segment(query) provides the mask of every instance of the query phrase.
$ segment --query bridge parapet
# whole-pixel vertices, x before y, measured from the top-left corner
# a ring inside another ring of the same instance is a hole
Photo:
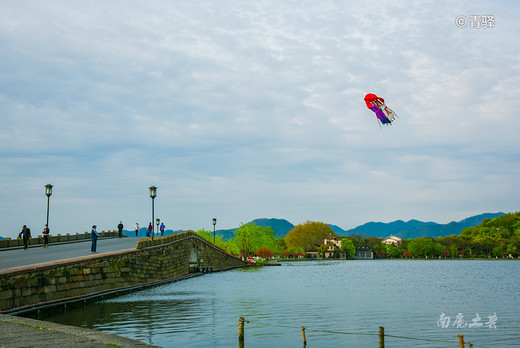
[[[81,233],[69,234],[71,233],[63,234],[51,235],[49,240],[50,244],[64,242],[70,242],[88,239],[92,238],[90,232]],[[4,248],[23,247],[23,240],[18,237],[14,239],[8,238],[4,240],[0,240],[0,249]],[[114,238],[118,237],[118,232],[114,230],[110,230],[106,231],[100,231],[100,237],[105,238]],[[30,239],[29,245],[36,245],[40,244],[43,245],[43,235],[37,235]]]

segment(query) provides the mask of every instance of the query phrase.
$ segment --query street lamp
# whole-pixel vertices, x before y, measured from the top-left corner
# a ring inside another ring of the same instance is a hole
[[[48,183],[45,187],[45,194],[46,194],[48,198],[47,211],[47,222],[46,224],[48,228],[49,220],[49,213],[50,197],[52,194],[52,189],[53,185],[49,184]]]
[[[156,220],[157,229],[157,233],[159,237],[159,228],[160,220],[158,217]]]
[[[217,219],[215,218],[213,218],[214,233],[214,245],[215,243],[215,228],[217,221]]]
[[[150,192],[150,196],[152,199],[152,223],[154,220],[154,199],[156,198],[157,194],[157,187],[153,186],[152,186],[149,188]],[[154,237],[154,231],[152,228],[152,241]]]

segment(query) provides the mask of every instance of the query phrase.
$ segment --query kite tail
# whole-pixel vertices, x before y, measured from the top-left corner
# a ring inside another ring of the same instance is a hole
[[[376,115],[379,120],[380,120],[382,124],[391,124],[391,122],[381,110],[381,109],[375,106],[372,106],[371,109]]]

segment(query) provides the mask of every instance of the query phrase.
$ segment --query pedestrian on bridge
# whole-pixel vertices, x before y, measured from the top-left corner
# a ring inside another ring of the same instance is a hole
[[[120,223],[118,225],[119,238],[122,238],[123,227],[124,227],[122,223],[122,221],[120,221]]]
[[[164,236],[165,228],[165,227],[164,223],[161,223],[160,227],[161,237]]]
[[[22,230],[19,234],[19,238],[22,238],[23,240],[24,246],[24,250],[28,249],[29,239],[30,241],[31,236],[30,229],[25,225],[24,225]]]
[[[153,226],[151,222],[150,221],[147,231],[147,237],[150,237],[152,233],[153,229]]]
[[[97,240],[99,236],[96,229],[97,226],[95,225],[92,226],[91,237],[92,243],[91,248],[91,252],[92,254],[96,253],[97,245]]]
[[[48,248],[49,241],[50,237],[50,230],[47,225],[46,224],[43,230],[43,246],[44,248]]]
[[[136,235],[136,237],[138,237],[139,225],[140,224],[136,223],[135,227],[134,227]]]

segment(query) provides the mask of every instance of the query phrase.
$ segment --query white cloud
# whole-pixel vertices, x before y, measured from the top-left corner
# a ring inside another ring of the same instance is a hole
[[[261,1],[250,3],[230,0],[222,2],[136,2],[92,4],[55,1],[0,4],[4,17],[0,30],[0,113],[3,126],[0,131],[1,211],[9,218],[1,235],[13,236],[22,224],[39,226],[45,214],[43,188],[46,183],[55,184],[53,224],[56,233],[81,231],[95,223],[105,229],[122,219],[145,224],[149,214],[148,186],[159,186],[158,209],[173,228],[199,228],[216,216],[222,229],[259,217],[283,217],[297,224],[311,218],[350,228],[370,220],[420,219],[446,222],[486,211],[517,211],[519,163],[517,114],[520,104],[515,94],[520,85],[518,55],[518,23],[512,19],[520,7],[504,1],[451,4],[447,2],[390,2],[357,3],[352,1],[290,2]],[[372,112],[364,107],[363,96],[370,92],[381,95],[399,116],[394,126],[378,129]],[[455,16],[490,13],[496,17],[495,29],[457,28]]]

